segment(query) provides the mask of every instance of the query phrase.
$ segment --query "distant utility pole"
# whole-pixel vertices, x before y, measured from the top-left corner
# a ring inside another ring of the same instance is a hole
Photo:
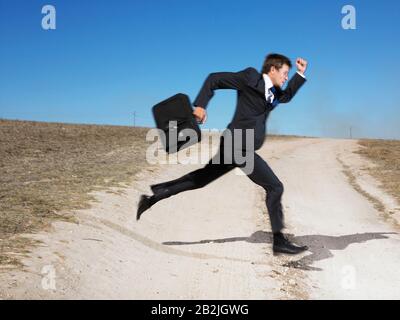
[[[352,127],[350,125],[350,139],[352,139]]]
[[[134,125],[133,125],[135,128],[136,124],[136,111],[134,111],[133,114],[133,121]]]

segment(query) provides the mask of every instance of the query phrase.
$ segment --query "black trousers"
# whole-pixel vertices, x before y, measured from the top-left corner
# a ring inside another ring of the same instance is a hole
[[[191,172],[177,179],[150,186],[154,192],[155,190],[154,203],[166,198],[184,191],[201,188],[232,170],[236,167],[243,168],[246,164],[245,162],[240,164],[235,163],[235,161],[225,161],[225,156],[224,137],[221,137],[219,149],[217,153],[208,163],[205,167]],[[271,226],[273,232],[280,232],[284,227],[284,219],[281,202],[282,195],[284,190],[283,185],[266,162],[256,153],[253,150],[254,156],[254,167],[251,173],[249,172],[245,174],[255,183],[265,189],[266,193],[266,204],[270,218]]]

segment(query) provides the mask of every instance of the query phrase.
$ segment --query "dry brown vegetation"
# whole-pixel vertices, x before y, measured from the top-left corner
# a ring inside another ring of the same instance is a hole
[[[145,139],[147,128],[139,128],[115,126],[81,125],[5,120],[0,120],[0,267],[21,266],[20,259],[34,243],[21,235],[39,231],[49,226],[51,221],[55,219],[73,220],[73,216],[69,214],[60,215],[60,212],[88,207],[90,201],[94,200],[89,194],[90,192],[120,186],[133,180],[136,173],[146,165],[144,149],[148,143]]]
[[[382,183],[382,187],[392,195],[400,202],[400,140],[383,140],[363,139],[358,142],[363,148],[357,152],[362,155],[373,161],[378,166],[369,169],[370,174]]]

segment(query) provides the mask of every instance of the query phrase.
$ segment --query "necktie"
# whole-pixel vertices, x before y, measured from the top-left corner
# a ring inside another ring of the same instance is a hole
[[[274,96],[273,100],[271,95],[269,99],[270,100],[269,103],[271,103],[274,109],[275,106],[276,108],[276,106],[279,102],[276,95],[277,91],[275,87],[272,87],[269,89],[270,91]]]
[[[276,89],[273,87],[272,87],[269,89],[270,91],[274,96],[275,99]],[[272,103],[273,102],[272,98],[272,94],[269,98],[270,101],[268,102]]]

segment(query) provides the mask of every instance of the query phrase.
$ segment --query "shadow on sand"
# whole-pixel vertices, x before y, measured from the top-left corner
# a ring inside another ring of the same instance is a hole
[[[315,262],[333,257],[331,250],[344,250],[350,245],[356,243],[362,243],[367,241],[383,239],[388,239],[387,234],[397,234],[393,232],[370,232],[368,233],[360,233],[348,235],[337,236],[315,235],[294,236],[291,234],[286,234],[290,240],[298,244],[307,245],[311,254],[304,256],[298,260],[289,262],[283,265],[285,266],[310,271],[322,271],[322,269],[310,266]],[[212,243],[221,243],[242,241],[250,243],[267,243],[272,244],[272,232],[257,231],[248,237],[237,237],[198,241],[194,242],[181,242],[175,241],[163,242],[164,245],[192,245]]]

